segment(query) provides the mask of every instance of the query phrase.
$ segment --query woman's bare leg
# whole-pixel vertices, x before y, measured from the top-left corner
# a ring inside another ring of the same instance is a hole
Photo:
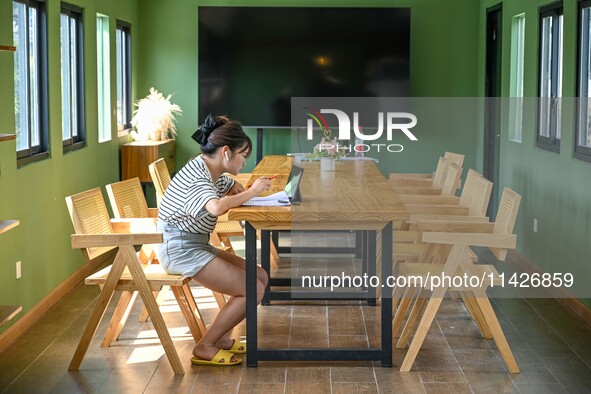
[[[245,271],[246,269],[246,263],[244,258],[228,252],[221,250],[219,256],[228,262],[232,264]],[[229,335],[230,332],[227,332],[219,338],[215,345],[219,348],[226,349],[230,349],[233,344],[233,339]],[[257,267],[257,278],[263,285],[265,289],[269,279],[267,274],[265,270],[258,266]],[[260,304],[260,299],[258,301]]]
[[[197,282],[210,289],[231,296],[225,306],[221,309],[216,318],[194,349],[193,353],[197,358],[210,360],[216,353],[220,349],[215,345],[225,334],[244,319],[246,310],[245,293],[245,271],[237,266],[227,261],[220,257],[216,257],[197,273],[193,278]],[[260,280],[257,280],[257,303],[260,303],[264,294],[265,286]]]

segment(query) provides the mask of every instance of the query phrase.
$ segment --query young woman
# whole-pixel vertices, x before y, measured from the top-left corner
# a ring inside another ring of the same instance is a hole
[[[244,166],[246,158],[251,154],[252,143],[239,124],[223,116],[209,115],[192,137],[201,145],[202,155],[188,162],[173,178],[164,195],[159,208],[157,228],[163,235],[164,241],[156,250],[159,261],[168,273],[183,275],[214,291],[229,295],[229,299],[205,334],[193,350],[192,364],[211,365],[235,365],[242,362],[233,355],[245,353],[247,345],[230,338],[227,333],[245,318],[245,259],[218,249],[209,244],[209,235],[214,230],[217,217],[270,189],[270,180],[261,176],[248,190],[223,173],[237,174]],[[265,271],[257,266],[257,301],[261,302],[268,279]]]

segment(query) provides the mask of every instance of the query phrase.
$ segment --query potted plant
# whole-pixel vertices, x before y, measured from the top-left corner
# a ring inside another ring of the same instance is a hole
[[[170,99],[173,95],[164,96],[152,87],[149,91],[149,95],[144,98],[139,100],[136,104],[137,108],[131,122],[132,125],[136,130],[130,133],[134,140],[154,140],[156,141],[169,139],[169,131],[173,140],[176,136],[175,115],[183,113],[181,109],[177,104],[171,103]]]
[[[339,146],[338,138],[330,139],[330,129],[327,134],[326,132],[321,140],[314,148],[311,157],[320,159],[320,167],[321,171],[334,171],[336,166],[336,160],[346,155],[343,148]]]

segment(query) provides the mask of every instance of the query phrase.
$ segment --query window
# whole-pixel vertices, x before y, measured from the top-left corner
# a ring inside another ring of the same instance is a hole
[[[574,154],[575,157],[587,161],[591,161],[591,113],[589,105],[591,104],[591,52],[590,48],[591,42],[591,0],[588,0],[579,2],[579,27],[578,32],[579,36],[578,43],[579,47],[578,72],[578,100],[577,123]]]
[[[17,48],[15,55],[14,80],[17,160],[19,165],[49,157],[48,136],[47,75],[47,52],[46,11],[44,2],[35,0],[13,1],[13,34],[14,44]]]
[[[561,104],[560,100],[562,89],[562,32],[563,28],[562,3],[556,3],[540,9],[539,69],[539,94],[537,147],[559,153],[560,147],[560,130]]]
[[[509,122],[509,140],[522,143],[523,114],[523,92],[524,70],[525,25],[525,13],[512,17],[511,48],[510,92]]]
[[[117,21],[116,30],[116,54],[117,90],[117,123],[118,131],[131,128],[131,114],[132,110],[131,93],[131,25],[122,21]]]
[[[111,115],[110,110],[111,106],[110,87],[110,50],[109,21],[109,17],[97,13],[97,56],[98,108],[98,137],[99,143],[111,140]]]
[[[62,3],[60,18],[61,67],[62,120],[62,136],[64,151],[67,151],[84,146],[84,137],[85,133],[84,122],[85,115],[84,106],[84,83],[83,26],[82,9],[74,6]]]

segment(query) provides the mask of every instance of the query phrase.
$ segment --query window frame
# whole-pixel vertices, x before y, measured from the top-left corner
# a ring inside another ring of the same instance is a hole
[[[560,1],[539,8],[538,19],[539,17],[538,26],[539,30],[538,35],[538,94],[536,146],[541,149],[557,153],[560,153],[560,138],[556,135],[561,126],[561,118],[560,97],[562,97],[561,86],[559,86],[559,78],[563,77],[558,73],[563,71],[561,62],[564,45],[563,40],[563,3]],[[551,94],[548,98],[541,96],[542,92],[541,84],[542,80],[541,70],[543,61],[542,57],[543,31],[543,20],[549,16],[553,18],[552,29],[552,39],[550,51],[551,61],[551,66],[550,70]],[[545,100],[551,100],[550,105],[550,128],[548,137],[541,135],[542,125],[540,120],[542,107],[545,103]],[[562,17],[562,22],[560,25],[554,22]]]
[[[76,85],[77,93],[75,101],[70,102],[71,107],[71,112],[76,112],[77,116],[75,121],[78,133],[74,136],[64,139],[62,134],[62,143],[64,152],[80,149],[86,145],[85,87],[84,62],[84,10],[74,5],[62,2],[60,13],[60,29],[61,27],[61,16],[66,15],[70,18],[76,20],[76,61],[75,65],[76,69],[75,81],[70,80],[70,83],[74,82]],[[62,126],[63,124],[63,102],[64,98],[62,96]],[[72,46],[68,45],[69,49]],[[60,50],[60,57],[62,55]]]
[[[573,157],[583,161],[591,162],[591,146],[583,146],[579,145],[579,141],[581,129],[580,117],[584,99],[586,103],[591,101],[591,88],[587,93],[587,97],[582,97],[581,87],[582,67],[581,61],[583,55],[582,50],[585,49],[587,52],[587,57],[591,51],[589,48],[583,48],[582,25],[582,15],[583,9],[588,8],[591,14],[591,0],[579,0],[577,8],[577,41],[576,80],[576,91],[577,103],[575,113],[575,136],[573,139]],[[591,33],[588,32],[587,42],[591,44]],[[586,130],[587,136],[591,135],[591,128]],[[587,68],[591,67],[591,60],[587,66]],[[589,72],[588,78],[591,77],[591,72]]]
[[[28,137],[28,148],[17,150],[16,154],[18,167],[50,157],[49,145],[48,80],[48,67],[47,44],[48,40],[47,27],[47,8],[45,0],[12,0],[13,8],[15,3],[23,4],[26,8],[27,15],[26,22],[26,39],[25,54],[24,58],[26,62],[27,85],[26,89],[27,103],[27,108],[31,108],[31,95],[30,72],[31,65],[28,59],[30,58],[30,49],[29,45],[31,41],[28,15],[30,8],[36,8],[37,12],[37,30],[35,39],[37,43],[36,54],[38,59],[36,80],[36,88],[38,92],[38,105],[39,111],[38,116],[39,144],[35,146],[31,146],[32,137],[31,132],[31,113],[29,113],[26,121]],[[17,57],[21,54],[18,41],[13,43],[17,48],[14,56]],[[15,67],[18,62],[15,58]],[[18,117],[14,121],[19,122]]]
[[[123,92],[123,106],[122,110],[123,114],[123,123],[120,125],[118,116],[119,108],[117,108],[117,131],[119,132],[131,129],[132,109],[132,96],[131,53],[131,24],[122,20],[116,19],[116,35],[115,39],[116,43],[116,67],[119,71],[120,63],[119,65],[121,55],[117,44],[118,34],[119,30],[123,32],[126,38],[123,49],[124,57],[121,59],[124,63],[122,67],[125,78],[124,79],[122,88]],[[117,89],[119,89],[120,79],[116,74],[117,81],[116,82]],[[119,101],[118,91],[117,93],[117,101]]]

